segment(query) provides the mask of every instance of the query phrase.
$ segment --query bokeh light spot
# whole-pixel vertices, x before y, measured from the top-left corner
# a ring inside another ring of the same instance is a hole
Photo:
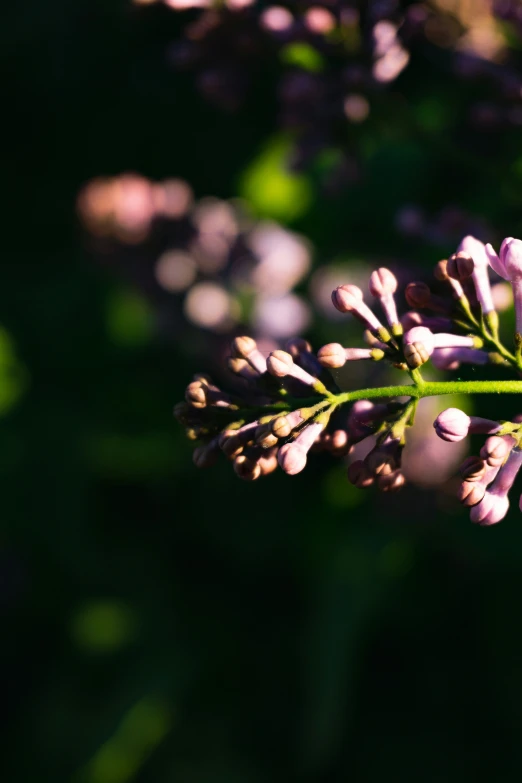
[[[292,148],[289,140],[281,137],[275,137],[268,144],[261,153],[245,171],[240,184],[240,193],[261,216],[273,218],[284,221],[290,221],[303,215],[309,208],[312,198],[312,191],[310,183],[304,175],[292,172],[287,168]]]
[[[109,336],[114,344],[131,347],[138,347],[148,343],[153,333],[153,316],[152,311],[145,299],[135,292],[127,290],[119,290],[110,297],[108,302],[106,323]]]
[[[115,652],[128,644],[135,636],[137,623],[134,612],[122,602],[110,600],[89,603],[81,608],[73,618],[71,626],[71,634],[77,646],[85,652],[99,654]]]

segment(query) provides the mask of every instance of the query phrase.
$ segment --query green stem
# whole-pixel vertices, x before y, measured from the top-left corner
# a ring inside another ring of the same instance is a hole
[[[522,394],[522,380],[509,380],[507,381],[469,381],[425,382],[421,385],[401,385],[381,387],[344,392],[336,396],[337,403],[342,404],[362,399],[381,398],[387,398],[401,396],[406,396],[418,399],[430,396],[435,396],[451,394]]]

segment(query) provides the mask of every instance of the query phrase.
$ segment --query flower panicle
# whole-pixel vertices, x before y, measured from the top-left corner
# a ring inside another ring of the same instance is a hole
[[[420,398],[428,395],[420,370],[429,361],[437,371],[452,372],[462,365],[510,367],[522,373],[522,241],[509,238],[502,243],[498,256],[491,246],[469,236],[464,238],[454,254],[436,264],[434,288],[423,281],[412,281],[402,289],[394,272],[381,266],[370,274],[368,289],[372,304],[365,300],[363,289],[349,282],[339,286],[332,292],[332,303],[338,311],[356,319],[363,327],[363,344],[347,346],[340,342],[325,343],[316,352],[308,341],[298,336],[272,352],[263,351],[252,336],[240,335],[233,339],[225,369],[234,390],[229,391],[204,374],[196,374],[185,390],[185,401],[175,406],[174,415],[185,428],[188,439],[197,441],[193,460],[198,467],[211,467],[221,456],[232,462],[234,473],[249,482],[280,469],[292,476],[302,472],[314,452],[348,460],[347,477],[356,488],[375,487],[385,492],[399,491],[406,482],[401,458]],[[477,434],[484,438],[479,455],[466,458],[460,468],[459,500],[470,509],[471,520],[480,525],[492,525],[504,518],[509,506],[508,496],[522,463],[522,421],[499,421],[468,414],[458,408],[447,408],[436,417],[433,427],[438,438],[451,444]],[[356,361],[369,368],[376,365],[407,374],[414,383],[395,387],[398,400],[383,386],[383,400],[373,401],[379,391],[340,392]],[[513,286],[516,316],[515,352],[511,352],[501,341],[489,273],[489,267]],[[410,309],[401,314],[397,297],[400,292]],[[361,453],[357,446],[363,441],[368,443]],[[346,415],[341,406],[352,403]]]

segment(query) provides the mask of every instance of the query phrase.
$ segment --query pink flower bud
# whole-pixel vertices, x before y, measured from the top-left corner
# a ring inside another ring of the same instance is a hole
[[[396,305],[394,298],[394,294],[397,289],[397,280],[394,274],[386,268],[381,268],[372,272],[369,283],[369,289],[372,296],[379,298],[387,320],[388,324],[392,327],[399,323]]]
[[[434,341],[434,336],[428,328],[423,326],[416,326],[409,330],[404,334],[403,347],[404,355],[408,364],[412,368],[416,368],[427,362],[433,351],[435,346]]]
[[[318,377],[322,371],[322,367],[318,359],[313,353],[310,343],[302,338],[292,338],[286,342],[285,348],[295,361],[306,371],[312,375]]]
[[[509,436],[492,436],[487,438],[480,451],[480,456],[486,461],[489,466],[497,467],[502,465],[515,443],[514,439]]]
[[[281,350],[276,350],[270,354],[267,360],[267,369],[269,373],[277,377],[284,377],[292,372],[294,365],[293,359],[289,353]]]
[[[233,341],[231,346],[232,356],[236,358],[240,358],[244,359],[260,374],[266,373],[266,360],[257,347],[255,340],[247,336],[238,336]]]
[[[429,306],[432,294],[428,285],[422,282],[411,282],[406,286],[405,293],[405,297],[407,302],[410,307],[422,309]]]
[[[442,439],[451,442],[457,442],[465,438],[468,434],[471,422],[470,417],[458,408],[448,408],[438,415],[433,425],[438,436]]]
[[[373,332],[380,333],[384,330],[383,326],[368,306],[364,303],[362,291],[356,286],[349,284],[340,286],[332,292],[332,300],[335,307],[342,313],[352,313],[368,328]]]
[[[442,370],[457,370],[461,363],[480,365],[486,365],[490,360],[490,355],[485,351],[480,350],[467,347],[449,347],[445,348],[436,348],[431,357],[431,361],[436,368]]]
[[[489,265],[488,258],[484,243],[472,236],[466,236],[461,242],[457,252],[463,252],[469,255],[473,259],[474,265],[472,275],[477,297],[484,315],[494,311],[491,289],[487,270]]]
[[[465,482],[473,482],[480,481],[485,476],[487,468],[486,462],[481,458],[474,456],[468,456],[459,468],[460,475]]]
[[[277,350],[270,353],[267,362],[267,368],[269,373],[277,377],[284,377],[289,376],[294,378],[311,387],[319,393],[323,394],[327,393],[326,387],[321,381],[307,372],[302,368],[295,364],[290,354],[281,350]]]
[[[461,282],[471,277],[474,269],[474,262],[471,256],[463,252],[459,252],[448,257],[447,268],[447,274],[453,279]]]
[[[328,449],[333,456],[338,457],[343,457],[347,455],[351,447],[351,443],[347,431],[342,429],[338,429],[331,433],[328,445]]]
[[[495,524],[502,520],[505,516],[509,508],[509,501],[507,496],[497,496],[486,491],[482,500],[471,509],[470,518],[472,522],[485,526]]]
[[[307,455],[315,440],[324,428],[322,423],[314,422],[300,432],[295,441],[285,444],[279,449],[278,460],[280,466],[288,475],[295,475],[303,470],[307,461]]]
[[[381,268],[371,273],[369,284],[369,289],[372,296],[379,298],[395,293],[398,285],[396,276],[389,270],[385,268]]]
[[[345,349],[338,343],[331,343],[321,347],[317,354],[319,361],[322,366],[334,369],[342,367],[346,362]]]

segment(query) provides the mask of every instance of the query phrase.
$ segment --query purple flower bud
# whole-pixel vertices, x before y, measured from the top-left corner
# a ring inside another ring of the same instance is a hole
[[[433,425],[438,436],[442,439],[451,442],[457,442],[465,438],[468,434],[471,422],[470,417],[461,410],[456,408],[448,408],[438,415]]]
[[[267,368],[270,373],[277,377],[284,377],[289,376],[294,378],[311,387],[318,392],[322,394],[328,393],[326,388],[322,382],[294,363],[291,354],[281,350],[277,350],[270,353],[267,362]]]
[[[267,370],[266,360],[257,347],[256,341],[247,336],[239,336],[233,340],[231,348],[233,357],[245,359],[259,374],[263,374]]]
[[[342,367],[346,362],[345,349],[338,343],[331,343],[325,345],[320,348],[317,354],[319,361],[322,366],[334,369]]]
[[[371,273],[369,284],[369,288],[371,295],[379,299],[388,323],[390,327],[396,327],[399,322],[396,305],[394,298],[394,293],[396,292],[398,283],[394,274],[389,270],[385,268],[381,268]]]
[[[370,473],[375,476],[390,474],[400,467],[402,448],[399,440],[394,438],[389,437],[381,443],[377,445],[369,452],[364,461]]]
[[[259,378],[259,373],[244,359],[236,357],[229,357],[227,361],[228,367],[230,371],[246,380],[254,380]]]
[[[409,306],[415,308],[425,308],[429,306],[432,294],[428,285],[422,282],[411,282],[406,286],[405,295],[406,300]]]
[[[509,436],[489,436],[486,440],[480,451],[480,455],[487,463],[490,467],[498,467],[502,465],[515,443],[514,439]]]
[[[500,522],[507,514],[509,507],[509,498],[505,495],[499,496],[486,492],[480,502],[472,507],[470,514],[471,521],[482,526],[488,526]]]
[[[314,422],[300,432],[295,441],[285,444],[279,449],[278,460],[280,466],[288,475],[295,475],[303,470],[307,461],[307,455],[315,440],[324,428],[322,423]]]
[[[406,332],[404,335],[403,345],[404,355],[409,366],[413,368],[417,368],[426,362],[432,354],[435,347],[434,336],[428,328],[423,326],[416,326]]]
[[[488,271],[489,262],[484,243],[472,236],[468,235],[461,242],[458,248],[457,252],[463,252],[469,255],[473,259],[474,265],[472,275],[478,300],[484,315],[495,310],[493,302],[490,282],[488,275]]]
[[[487,465],[485,461],[479,457],[475,456],[469,456],[463,462],[459,469],[460,474],[464,482],[473,482],[480,481],[485,476],[487,469]]]
[[[480,365],[487,364],[490,360],[490,355],[485,351],[475,349],[467,347],[451,347],[447,348],[436,348],[431,356],[431,360],[434,366],[440,370],[457,370],[461,363]]]
[[[474,262],[471,256],[464,252],[458,252],[449,257],[447,263],[447,274],[453,280],[461,282],[471,277],[474,269]]]
[[[463,288],[459,280],[450,275],[448,270],[450,261],[446,259],[439,261],[435,268],[434,274],[437,280],[443,282],[447,282],[451,285],[455,297],[459,300],[463,299],[465,296]]]
[[[500,430],[502,425],[491,419],[484,419],[480,416],[469,416],[458,408],[447,408],[439,414],[435,420],[433,425],[438,436],[443,440],[447,440],[453,443],[463,439],[469,434],[495,435]]]
[[[511,450],[506,462],[498,471],[496,477],[486,492],[483,499],[472,510],[470,515],[471,521],[483,525],[495,524],[503,519],[509,508],[508,494],[522,465],[522,451],[516,447]]]
[[[302,338],[294,338],[287,341],[285,347],[287,351],[300,366],[309,373],[314,376],[319,376],[322,370],[322,366],[318,359],[313,353],[310,343]]]
[[[372,433],[371,424],[385,417],[389,411],[388,406],[384,404],[375,404],[368,400],[359,400],[354,403],[350,411],[348,418],[347,427],[351,441],[358,442]]]
[[[369,329],[380,337],[382,336],[384,342],[389,342],[390,335],[369,307],[364,303],[362,291],[356,286],[349,284],[340,286],[332,292],[332,300],[335,307],[342,313],[352,313]]]
[[[422,326],[429,328],[433,332],[449,331],[453,326],[451,319],[440,316],[428,316],[415,311],[410,311],[401,316],[401,322],[405,331],[411,330],[413,327]]]

